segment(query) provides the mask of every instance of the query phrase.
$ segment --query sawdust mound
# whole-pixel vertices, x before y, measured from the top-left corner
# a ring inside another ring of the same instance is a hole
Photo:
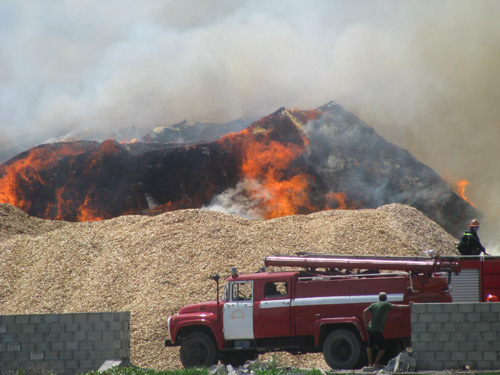
[[[237,216],[206,210],[182,210],[155,216],[124,216],[100,222],[72,223],[46,221],[29,217],[17,209],[7,205],[0,205],[1,222],[0,227],[0,315],[17,314],[116,311],[131,311],[131,358],[134,365],[157,369],[181,368],[177,348],[166,348],[162,345],[167,335],[166,322],[168,317],[187,304],[215,299],[215,283],[207,278],[216,272],[224,277],[229,275],[231,267],[236,266],[240,272],[253,272],[261,267],[265,256],[275,254],[291,254],[301,251],[336,254],[381,255],[420,255],[422,250],[433,249],[440,254],[455,254],[456,240],[439,226],[414,208],[399,204],[393,204],[374,209],[343,211],[327,211],[306,215],[291,216],[265,221],[250,221]],[[283,355],[283,360],[292,365],[327,368],[320,354],[296,357]]]

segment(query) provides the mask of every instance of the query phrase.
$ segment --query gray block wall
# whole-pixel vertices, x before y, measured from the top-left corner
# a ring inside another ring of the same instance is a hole
[[[412,343],[413,357],[417,362],[417,370],[424,371],[430,370],[461,369],[468,365],[472,370],[500,370],[500,303],[459,303],[433,304],[412,304],[411,320],[412,330]]]
[[[6,315],[0,316],[0,373],[4,374],[21,369],[43,371],[52,371],[56,374],[75,374],[98,369],[107,360],[113,359],[130,362],[130,312],[102,312],[100,313],[42,314],[32,315]]]

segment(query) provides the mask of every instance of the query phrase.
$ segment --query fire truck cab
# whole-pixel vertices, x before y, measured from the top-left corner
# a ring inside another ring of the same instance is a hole
[[[458,272],[458,266],[455,261],[402,259],[349,257],[339,257],[309,254],[296,256],[272,256],[265,259],[265,266],[301,268],[301,270],[289,270],[277,272],[262,271],[250,274],[239,274],[235,271],[227,279],[221,300],[185,306],[177,314],[168,319],[170,339],[165,342],[166,346],[180,346],[180,358],[184,367],[210,366],[220,361],[227,364],[239,365],[250,359],[256,359],[259,353],[274,351],[286,351],[294,354],[322,352],[328,365],[335,369],[349,369],[362,367],[366,362],[366,342],[368,338],[363,319],[363,310],[372,303],[377,302],[379,292],[386,292],[390,303],[403,304],[411,302],[452,302],[448,287],[447,273]],[[409,309],[393,309],[388,316],[384,333],[390,345],[387,355],[395,355],[409,345],[411,333]]]

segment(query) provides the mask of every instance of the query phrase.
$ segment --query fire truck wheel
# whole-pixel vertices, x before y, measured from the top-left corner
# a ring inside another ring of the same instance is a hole
[[[181,345],[180,352],[180,358],[182,363],[185,368],[196,367],[208,367],[217,363],[218,359],[218,350],[213,340],[206,334],[202,332],[191,332],[184,340]]]
[[[326,339],[323,346],[323,351],[324,359],[331,368],[336,369],[353,369],[358,364],[362,354],[362,346],[361,341],[352,331],[345,329],[338,329],[331,332]]]

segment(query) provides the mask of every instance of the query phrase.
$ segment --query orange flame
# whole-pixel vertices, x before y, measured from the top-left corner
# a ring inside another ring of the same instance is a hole
[[[349,209],[352,205],[348,205],[347,201],[348,201],[347,195],[345,193],[341,192],[333,192],[326,194],[327,206],[333,208],[341,210],[345,210]]]
[[[47,185],[50,181],[45,181],[41,178],[40,171],[53,166],[62,158],[71,155],[77,155],[85,151],[81,148],[77,147],[73,144],[59,144],[58,146],[50,149],[42,147],[30,149],[26,156],[4,166],[0,180],[0,203],[7,203],[20,208],[27,212],[31,206],[31,202],[27,200],[22,196],[21,189],[17,188],[19,184],[30,185],[34,183],[38,183],[42,185]]]
[[[459,196],[474,207],[475,205],[466,197],[465,193],[466,187],[470,184],[469,181],[465,180],[458,180],[456,183],[456,191]]]

